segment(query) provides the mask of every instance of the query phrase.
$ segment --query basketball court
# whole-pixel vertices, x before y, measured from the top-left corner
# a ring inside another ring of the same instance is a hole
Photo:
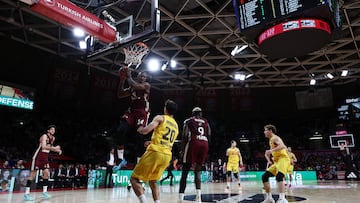
[[[160,23],[160,13],[157,0],[150,1],[131,1],[127,4],[121,4],[114,8],[107,8],[103,7],[97,11],[119,32],[111,36],[111,40],[118,38],[116,43],[105,43],[101,41],[95,43],[90,39],[87,43],[92,46],[87,48],[86,55],[86,60],[92,64],[97,64],[98,69],[102,69],[115,74],[119,71],[119,66],[124,63],[127,65],[137,65],[141,63],[144,56],[149,53],[149,48],[144,43],[149,41],[153,35],[158,34]],[[294,184],[286,193],[286,197],[289,202],[320,203],[352,203],[359,202],[360,196],[358,181],[352,180],[320,181],[304,181],[299,184]],[[53,196],[45,200],[41,199],[41,190],[31,191],[36,200],[27,202],[47,203],[139,203],[138,199],[133,191],[128,191],[126,187],[56,190],[49,189],[49,193]],[[242,189],[238,190],[234,182],[231,191],[225,191],[226,183],[212,183],[210,182],[202,184],[202,202],[235,203],[258,203],[264,200],[264,193],[261,182],[244,181],[242,184]],[[160,194],[161,202],[166,203],[177,203],[179,184],[173,186],[165,185],[160,186]],[[330,139],[331,148],[338,148],[343,151],[348,147],[354,147],[354,140],[352,135],[341,135],[331,136]],[[12,203],[25,202],[23,199],[24,191],[15,192],[0,192],[0,203]],[[184,202],[194,202],[195,196],[195,188],[193,183],[187,185]],[[147,185],[145,191],[148,202],[153,202],[151,191]],[[274,200],[278,199],[276,185],[272,185]],[[136,41],[144,41],[143,46],[136,47]],[[108,69],[109,65],[102,62],[105,61],[111,61],[112,65],[110,70]],[[309,21],[316,23],[318,19],[305,19],[305,23]],[[39,10],[43,9],[47,5],[44,4]],[[349,171],[344,175],[346,176],[353,171]],[[275,47],[271,43],[268,47]],[[104,67],[100,66],[104,63]]]
[[[305,182],[301,185],[294,185],[291,190],[286,191],[287,198],[289,202],[315,203],[352,203],[359,202],[360,194],[360,188],[357,181],[318,181],[316,182]],[[138,203],[139,201],[132,190],[129,193],[125,186],[115,188],[93,189],[61,190],[48,190],[52,196],[52,199],[41,200],[41,191],[31,192],[35,197],[35,201],[28,202],[45,203],[116,203],[120,202],[125,203]],[[202,183],[202,202],[237,203],[258,203],[263,201],[264,196],[262,190],[262,186],[261,182],[242,182],[242,188],[241,192],[238,191],[235,183],[233,183],[231,192],[225,191],[226,183]],[[179,185],[177,184],[174,186],[164,185],[160,186],[160,194],[161,202],[166,203],[177,203]],[[23,202],[23,192],[17,192],[15,193],[0,193],[0,203],[16,203]],[[195,189],[194,184],[188,184],[185,193],[185,202],[194,202],[195,196]],[[150,189],[147,186],[145,192],[148,202],[153,202]],[[277,192],[274,188],[273,197],[277,201]]]

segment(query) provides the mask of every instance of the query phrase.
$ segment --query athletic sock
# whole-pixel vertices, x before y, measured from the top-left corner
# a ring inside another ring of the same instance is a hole
[[[43,191],[44,193],[47,192],[48,184],[48,179],[43,179]]]
[[[146,194],[143,194],[139,196],[138,197],[140,201],[140,203],[147,203],[147,201],[145,195]]]
[[[25,194],[30,194],[30,187],[26,187],[25,190]]]
[[[196,195],[200,197],[201,195],[201,190],[200,189],[196,189]]]
[[[179,200],[183,200],[184,198],[184,193],[179,193]]]

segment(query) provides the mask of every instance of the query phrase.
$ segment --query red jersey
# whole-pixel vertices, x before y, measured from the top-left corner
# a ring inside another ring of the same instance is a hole
[[[131,89],[130,104],[130,108],[133,109],[143,109],[147,111],[149,110],[149,92],[148,92],[145,90],[136,90],[132,88]]]
[[[41,146],[41,139],[38,141],[40,142],[39,146],[33,156],[31,166],[31,170],[40,169],[44,169],[49,168],[49,160],[48,162],[49,151],[43,151],[42,147]],[[46,141],[46,145],[48,146],[52,146],[54,141],[54,137],[53,136],[51,137],[47,134],[46,133],[47,138]]]
[[[204,164],[206,159],[209,148],[208,142],[210,134],[210,127],[208,122],[205,118],[192,116],[184,121],[184,129],[186,129],[183,136],[187,136],[187,142],[184,149],[183,163],[189,163],[193,164],[196,163],[200,165]]]
[[[192,116],[184,121],[185,125],[187,125],[189,130],[189,140],[196,141],[208,141],[209,137],[210,129],[208,121],[204,118],[202,117],[198,117]]]

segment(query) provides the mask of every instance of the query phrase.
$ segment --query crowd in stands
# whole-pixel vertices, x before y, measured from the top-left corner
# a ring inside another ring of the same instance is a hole
[[[41,135],[49,124],[54,124],[58,127],[55,135],[57,143],[61,144],[63,151],[63,156],[53,157],[52,177],[55,181],[54,187],[84,187],[87,181],[86,176],[88,170],[98,167],[104,166],[105,162],[102,158],[107,151],[110,137],[115,136],[115,130],[119,121],[118,115],[108,116],[103,115],[99,116],[92,116],[80,114],[72,115],[55,111],[52,115],[48,113],[15,111],[11,111],[0,109],[2,115],[0,118],[1,127],[0,146],[0,168],[4,169],[9,168],[16,168],[20,169],[29,168],[34,150],[38,144],[38,140]],[[342,170],[346,169],[343,156],[339,150],[331,149],[327,146],[321,149],[306,150],[305,144],[300,137],[298,142],[294,141],[293,137],[289,138],[283,135],[285,141],[293,140],[289,142],[298,158],[298,161],[295,166],[295,170],[316,170],[318,174],[319,179],[331,179],[336,178],[336,171]],[[221,174],[222,167],[217,163],[219,159],[222,163],[226,160],[225,152],[230,140],[234,139],[239,140],[244,132],[238,132],[235,126],[226,126],[209,115],[209,120],[213,130],[211,139],[209,155],[204,170],[213,170],[215,181],[221,181],[223,174]],[[264,157],[264,152],[268,144],[262,133],[261,125],[256,135],[249,134],[252,136],[249,143],[238,143],[243,156],[245,166],[244,170],[264,170],[266,165]],[[360,153],[359,148],[351,149],[355,167],[358,170],[360,166]],[[178,153],[179,147],[174,146],[174,153],[175,157]],[[126,151],[125,157],[126,159],[132,154]],[[58,167],[63,167],[62,172],[57,171]],[[128,161],[129,166],[135,163]],[[179,123],[183,123],[180,118]]]

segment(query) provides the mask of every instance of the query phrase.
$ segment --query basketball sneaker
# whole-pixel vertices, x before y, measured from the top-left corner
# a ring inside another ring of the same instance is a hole
[[[272,198],[268,198],[263,201],[260,203],[275,203],[275,200]]]
[[[275,202],[278,203],[287,203],[289,202],[285,199],[279,199]]]
[[[238,184],[238,189],[241,190],[242,188],[241,184],[239,182]]]
[[[41,196],[42,199],[47,199],[51,198],[51,195],[47,192],[43,192]]]
[[[25,194],[24,197],[24,201],[34,201],[34,197],[33,197],[29,194]]]

